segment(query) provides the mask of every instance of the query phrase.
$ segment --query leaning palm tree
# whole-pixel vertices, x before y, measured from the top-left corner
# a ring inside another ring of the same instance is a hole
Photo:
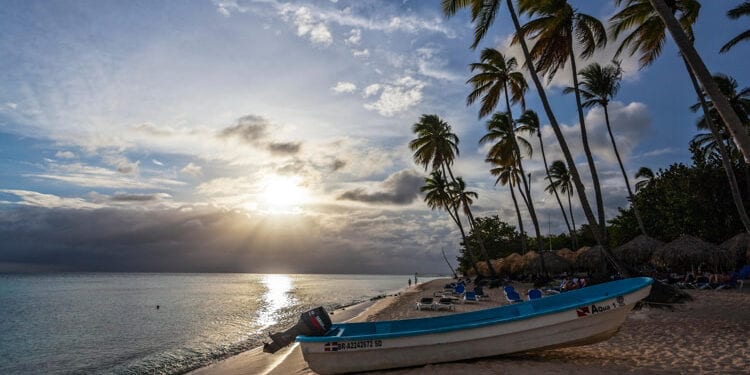
[[[697,15],[700,4],[695,0],[669,0],[669,6],[665,0],[648,0],[653,7],[653,11],[661,19],[677,45],[691,73],[703,88],[706,94],[714,104],[720,116],[725,123],[735,142],[746,160],[750,162],[750,136],[742,125],[741,121],[719,89],[713,80],[711,74],[705,65],[702,59],[693,46],[692,31],[676,18],[675,13],[682,12],[681,4],[686,4],[693,8],[693,12]],[[645,0],[628,0],[628,3],[641,3]],[[628,25],[628,27],[641,23],[640,22]],[[618,4],[626,0],[617,0]]]
[[[596,228],[598,224],[585,193],[585,189],[571,152],[562,130],[553,112],[544,86],[541,81],[537,72],[533,67],[531,55],[526,40],[526,36],[522,28],[512,0],[506,0],[506,6],[516,32],[515,36],[520,44],[525,60],[524,65],[527,69],[536,89],[546,115],[554,132],[559,145],[567,163],[571,165],[570,172],[574,181],[582,209],[591,227]],[[474,41],[471,47],[476,48],[480,42],[487,34],[494,21],[501,4],[501,0],[442,0],[443,13],[447,16],[454,16],[460,8],[470,8],[471,18],[474,25]],[[603,241],[598,231],[593,234],[597,244],[602,245]]]
[[[517,218],[521,239],[522,253],[526,254],[527,248],[526,237],[520,210],[514,190],[514,186],[516,186],[520,183],[519,171],[517,167],[513,165],[504,165],[502,160],[489,158],[484,161],[489,163],[494,167],[489,170],[492,175],[497,177],[495,184],[496,186],[499,182],[502,186],[508,185],[517,216]]]
[[[425,178],[425,185],[420,188],[420,191],[425,194],[424,200],[432,210],[438,210],[445,209],[448,213],[452,220],[458,227],[463,241],[466,246],[466,253],[477,275],[481,274],[477,268],[475,259],[466,236],[454,199],[449,192],[449,186],[444,176],[440,170],[436,170],[431,173],[430,177]]]
[[[731,19],[736,19],[742,16],[750,16],[750,1],[746,1],[741,4],[727,12],[727,16]],[[742,41],[750,40],[750,29],[749,29],[739,34],[728,42],[721,48],[720,53],[725,53],[727,52],[738,43]]]
[[[519,130],[527,130],[532,134],[536,134],[538,138],[547,180],[550,180],[550,172],[546,157],[542,136],[540,122],[537,114],[532,110],[528,110],[523,113],[521,117],[516,120],[519,125]],[[575,240],[575,235],[574,230],[571,226],[559,195],[556,189],[553,186],[552,191],[560,208],[567,228],[573,239]]]
[[[574,39],[582,47],[580,57],[585,59],[592,56],[597,49],[606,46],[607,39],[606,30],[600,21],[594,17],[580,12],[569,4],[567,0],[519,0],[519,11],[533,18],[522,27],[524,35],[537,41],[531,51],[531,57],[538,71],[546,75],[550,80],[569,61],[573,77],[573,87],[577,90],[579,86],[574,47]],[[597,208],[600,235],[605,243],[607,238],[603,197],[595,162],[590,148],[581,98],[579,92],[575,91],[582,144],[592,178]]]
[[[559,191],[562,193],[567,195],[569,212],[571,218],[573,229],[572,234],[573,238],[574,248],[577,248],[577,239],[575,233],[575,222],[572,207],[572,202],[571,197],[573,190],[572,176],[570,174],[568,169],[562,160],[557,160],[552,162],[550,168],[549,185],[544,189],[548,192],[553,191]]]
[[[726,127],[717,114],[715,106],[704,98],[701,92],[700,102],[690,108],[696,111],[698,106],[702,107],[705,114],[698,122],[698,127],[707,127],[710,131],[713,142],[706,146],[713,146],[717,153],[727,176],[734,203],[741,221],[746,230],[750,234],[750,221],[743,202],[732,164],[733,157],[731,148],[725,143]],[[743,92],[737,93],[738,84],[733,78],[720,74],[714,76],[718,86],[736,113],[740,114],[745,126],[750,125],[750,118],[748,118],[748,109],[750,109],[750,101],[746,97],[750,90],[746,88]],[[705,148],[702,150],[705,155],[716,155]],[[693,84],[698,88],[697,82],[693,79]],[[697,137],[704,136],[700,133]],[[745,169],[747,173],[747,163]]]
[[[526,36],[522,28],[512,0],[506,0],[506,6],[516,32],[515,36],[522,49],[525,61],[523,65],[527,68],[548,120],[557,140],[566,162],[570,167],[570,171],[583,212],[592,228],[597,228],[599,224],[592,210],[582,181],[563,131],[554,114],[544,87],[533,64],[530,51],[526,41]],[[486,35],[494,21],[501,4],[501,0],[442,0],[443,13],[447,16],[454,16],[460,8],[471,8],[471,19],[474,26],[474,41],[471,48],[476,48],[479,43]],[[598,230],[593,230],[593,236],[598,245],[605,246],[606,257],[618,271],[627,274],[626,270],[616,261],[607,248]]]
[[[421,165],[427,170],[430,168],[434,171],[441,170],[444,176],[449,176],[452,183],[456,182],[451,166],[455,158],[459,153],[458,145],[459,139],[452,131],[451,126],[436,115],[428,115],[426,114],[421,116],[419,121],[411,127],[416,136],[409,144],[410,149],[414,152],[414,161]],[[469,221],[473,227],[474,220],[469,205],[463,202],[464,209],[469,213]],[[479,240],[480,249],[489,263],[488,253],[485,248],[483,241]],[[488,263],[488,267],[493,278],[496,274],[493,267]]]
[[[612,130],[609,117],[608,106],[610,101],[616,94],[619,90],[622,77],[622,69],[619,62],[615,61],[611,64],[604,67],[597,63],[590,64],[579,72],[581,79],[579,88],[580,94],[584,100],[582,104],[583,108],[590,108],[597,105],[601,106],[604,112],[605,118],[605,122],[610,140],[624,180],[628,194],[628,198],[633,207],[636,219],[640,230],[643,235],[647,235],[639,210],[635,203],[633,194],[626,171],[622,162]],[[570,93],[575,91],[574,87],[569,87],[564,90],[564,93]]]
[[[498,104],[501,96],[505,96],[506,111],[510,113],[512,103],[523,103],[525,93],[528,89],[528,85],[522,73],[516,70],[518,65],[515,57],[507,58],[500,52],[495,49],[487,48],[481,52],[479,63],[473,63],[469,65],[472,73],[477,72],[466,82],[472,85],[473,90],[467,97],[467,105],[471,105],[478,99],[482,100],[478,118],[483,118],[492,112]]]
[[[693,35],[692,26],[698,18],[700,4],[695,0],[671,0],[668,6],[660,0],[627,0],[627,4],[622,10],[611,17],[611,31],[615,37],[628,32],[616,54],[622,53],[627,47],[631,55],[637,52],[641,54],[640,61],[642,67],[651,63],[659,56],[666,39],[666,29],[670,32],[681,51],[688,74],[705,115],[707,125],[720,148],[721,135],[711,116],[707,114],[711,111],[705,98],[707,93],[714,105],[719,116],[725,123],[737,146],[747,161],[750,149],[750,139],[741,121],[716,84],[692,45]],[[728,161],[724,159],[722,163],[727,176],[737,210],[746,230],[750,232],[750,221],[744,211],[734,173]],[[704,72],[708,75],[710,83],[703,80]],[[722,152],[722,159],[728,158],[728,152]],[[617,0],[618,5],[626,0]]]
[[[526,139],[519,135],[514,130],[514,124],[509,114],[503,112],[499,112],[494,114],[487,123],[487,128],[488,132],[478,141],[482,144],[489,142],[494,142],[488,152],[487,159],[497,160],[501,164],[518,167],[525,190],[525,202],[531,217],[537,239],[537,246],[540,253],[543,251],[543,244],[538,220],[523,166],[521,148],[530,156],[532,148],[530,143]],[[547,274],[542,260],[543,271]]]

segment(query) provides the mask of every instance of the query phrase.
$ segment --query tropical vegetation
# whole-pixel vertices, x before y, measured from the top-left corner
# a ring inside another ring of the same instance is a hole
[[[523,62],[494,48],[482,49],[476,62],[469,65],[467,106],[478,104],[478,117],[486,120],[486,132],[479,142],[488,146],[485,160],[496,185],[506,188],[513,203],[517,227],[503,221],[498,216],[474,217],[471,206],[478,197],[453,170],[453,162],[459,154],[459,140],[448,124],[436,115],[424,115],[413,126],[415,138],[409,143],[415,162],[431,172],[422,189],[429,207],[447,212],[460,232],[462,251],[459,261],[462,271],[477,270],[477,263],[484,263],[492,275],[497,274],[491,261],[513,252],[525,253],[534,247],[541,254],[548,243],[557,247],[601,246],[603,258],[612,270],[627,275],[628,271],[612,254],[610,249],[643,233],[666,242],[688,232],[712,241],[722,241],[741,230],[750,233],[750,220],[744,210],[750,197],[750,88],[741,89],[737,81],[726,75],[711,75],[693,47],[693,27],[698,18],[701,4],[696,0],[614,0],[619,10],[605,23],[562,0],[442,0],[442,10],[446,16],[451,16],[468,7],[474,29],[474,40],[470,47],[475,50],[487,36],[504,2],[515,31],[511,42],[521,47]],[[636,178],[634,188],[619,149],[615,129],[610,121],[610,105],[621,87],[623,71],[617,57],[638,54],[641,67],[654,63],[663,51],[669,33],[679,49],[699,102],[689,108],[703,113],[697,121],[698,130],[710,130],[695,136],[688,146],[694,158],[692,165],[676,164],[655,173],[643,166],[632,177]],[[607,219],[595,155],[590,146],[591,128],[587,127],[585,110],[602,110],[608,140],[619,167],[629,206],[620,208],[617,216]],[[563,130],[549,102],[543,79],[552,80],[564,67],[569,68],[572,85],[563,91],[574,96],[580,140],[590,181],[584,181]],[[568,230],[565,234],[543,236],[531,187],[535,176],[526,170],[535,151],[540,151],[545,172],[541,178],[546,193],[555,197]],[[527,108],[530,84],[530,80],[563,159],[548,163],[540,120],[534,109]],[[610,64],[590,63],[579,69],[579,63],[587,60],[613,40],[620,42]],[[750,14],[750,1],[729,10],[728,16],[734,19]],[[721,49],[723,53],[748,37],[747,31],[734,38]],[[526,216],[532,224],[535,236],[529,236],[524,226]],[[575,218],[579,209],[587,221],[576,228]],[[593,188],[594,205],[590,204],[586,186]],[[543,278],[545,257],[540,256]]]

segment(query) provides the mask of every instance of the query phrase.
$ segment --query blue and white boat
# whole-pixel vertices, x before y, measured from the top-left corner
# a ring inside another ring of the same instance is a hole
[[[649,295],[653,279],[643,277],[613,281],[526,302],[471,312],[428,318],[373,322],[333,324],[324,336],[297,336],[304,358],[312,370],[321,374],[337,374],[423,365],[537,350],[590,344],[608,339],[616,333],[636,303]]]

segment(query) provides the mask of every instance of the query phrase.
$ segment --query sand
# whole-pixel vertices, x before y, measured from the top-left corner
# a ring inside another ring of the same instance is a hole
[[[386,375],[459,374],[579,374],[583,372],[601,374],[663,374],[698,373],[737,374],[750,372],[750,292],[733,290],[690,290],[695,301],[675,307],[673,311],[661,309],[645,308],[631,313],[618,334],[607,341],[593,345],[517,355],[489,358],[370,373]],[[266,374],[271,375],[296,374],[315,374],[307,367],[297,344],[272,355],[265,354],[258,348],[196,371],[192,375]],[[450,280],[436,280],[410,288],[406,293],[334,312],[333,321],[389,320],[449,314],[454,312],[416,311],[414,301],[423,296],[430,296]],[[507,304],[500,289],[485,289],[491,296],[490,300],[472,304],[457,305],[456,313]],[[523,295],[530,286],[526,284],[515,284],[515,288]]]

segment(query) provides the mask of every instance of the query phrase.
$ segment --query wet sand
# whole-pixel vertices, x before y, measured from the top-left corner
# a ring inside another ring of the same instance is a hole
[[[592,345],[533,353],[433,365],[404,369],[373,372],[368,374],[398,375],[449,374],[467,373],[476,374],[579,374],[583,372],[602,374],[665,374],[698,373],[737,374],[750,372],[750,291],[724,290],[690,290],[695,301],[675,307],[674,311],[646,308],[631,313],[618,334],[608,341]],[[201,375],[258,374],[280,375],[285,374],[315,374],[307,367],[297,344],[272,355],[265,354],[258,348],[227,359],[214,365],[197,370],[192,373]],[[439,291],[448,280],[444,279],[421,284],[400,295],[362,304],[334,313],[333,321],[351,321],[404,319],[449,314],[454,312],[416,311],[414,302],[422,296],[432,296],[433,291]],[[457,305],[456,313],[507,304],[500,289],[485,289],[490,295],[490,300],[472,304]],[[529,284],[515,284],[515,288],[524,296]]]

